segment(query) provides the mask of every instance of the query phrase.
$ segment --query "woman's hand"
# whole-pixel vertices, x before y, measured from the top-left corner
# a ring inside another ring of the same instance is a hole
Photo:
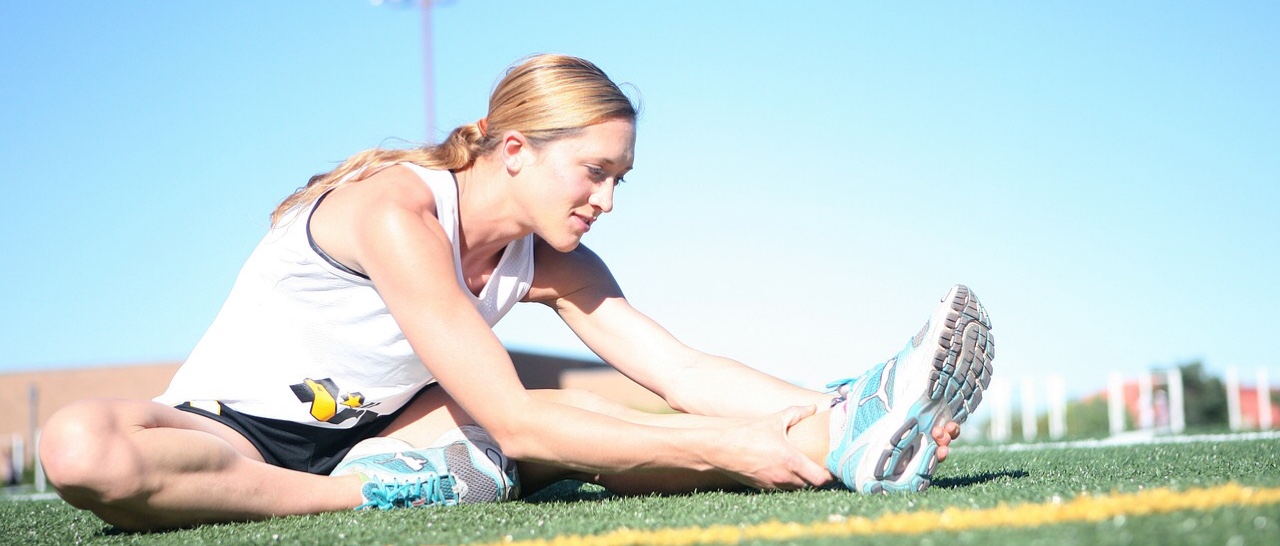
[[[789,407],[779,412],[726,429],[711,462],[735,480],[754,488],[791,490],[824,485],[834,479],[828,470],[812,460],[788,441],[788,430],[801,421],[816,414],[816,405]]]

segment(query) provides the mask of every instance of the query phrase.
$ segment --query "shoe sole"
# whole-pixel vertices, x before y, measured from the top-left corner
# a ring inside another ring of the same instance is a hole
[[[951,421],[963,424],[981,401],[983,391],[990,385],[994,345],[989,317],[974,294],[965,286],[957,285],[940,301],[950,304],[940,308],[917,336],[918,342],[905,365],[913,369],[900,370],[894,375],[909,382],[904,393],[920,392],[919,398],[912,404],[899,403],[867,433],[884,436],[883,450],[877,458],[868,479],[859,480],[861,492],[870,494],[925,490],[929,487],[938,462],[936,451],[938,446],[931,433],[933,427]],[[933,343],[932,355],[925,343]]]

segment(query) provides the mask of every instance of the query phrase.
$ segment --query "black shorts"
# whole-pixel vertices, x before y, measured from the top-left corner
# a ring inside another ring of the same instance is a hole
[[[431,383],[419,391],[409,403],[391,414],[345,429],[322,428],[295,422],[254,416],[238,412],[220,403],[220,414],[193,406],[188,402],[175,406],[179,410],[207,417],[232,428],[251,442],[268,464],[307,473],[329,475],[355,444],[365,439],[377,436],[384,430],[419,397],[436,383]]]

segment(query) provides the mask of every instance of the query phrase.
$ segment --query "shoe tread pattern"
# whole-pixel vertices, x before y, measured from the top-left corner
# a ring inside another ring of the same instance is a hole
[[[982,400],[982,393],[990,384],[994,354],[994,337],[990,334],[991,322],[987,313],[971,290],[962,285],[957,286],[937,339],[927,396],[915,403],[914,416],[907,419],[889,436],[890,441],[876,462],[873,479],[861,484],[860,492],[874,494],[913,491],[918,492],[927,489],[937,468],[936,443],[931,434],[933,426],[949,420],[963,424]],[[927,324],[912,342],[919,347],[929,326]]]

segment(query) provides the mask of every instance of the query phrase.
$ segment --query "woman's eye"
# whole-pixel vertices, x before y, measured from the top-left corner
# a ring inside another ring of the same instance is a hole
[[[608,175],[602,167],[596,166],[588,165],[586,166],[589,176],[595,181],[603,181],[607,179]],[[614,186],[625,182],[624,178],[620,176],[614,179]]]

